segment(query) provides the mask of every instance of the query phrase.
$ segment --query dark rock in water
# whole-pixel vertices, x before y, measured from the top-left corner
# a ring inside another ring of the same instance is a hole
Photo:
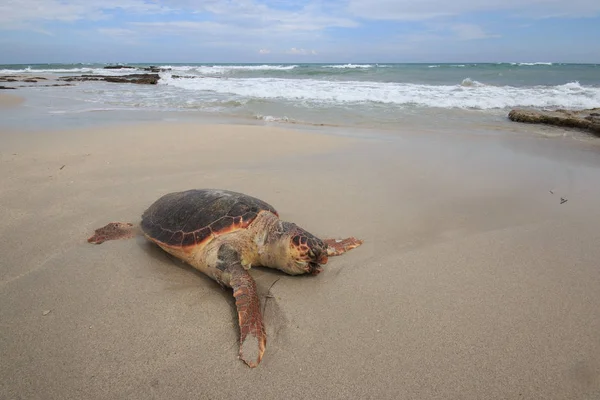
[[[37,85],[34,87],[57,87],[70,86],[74,86],[74,84],[70,83],[66,83],[64,84],[51,84]],[[20,86],[17,87],[31,87],[33,86],[29,86],[22,85]]]
[[[104,69],[134,69],[137,68],[132,66],[116,65],[108,65],[110,66],[105,66]]]
[[[147,84],[157,84],[159,78],[159,74],[134,74],[121,77],[123,76],[111,76],[105,77],[105,81],[109,82],[120,83],[124,83]]]
[[[117,83],[151,84],[157,84],[159,78],[159,74],[132,74],[120,76],[86,75],[74,76],[70,76],[60,77],[59,80],[68,82],[75,81],[103,81]]]
[[[589,109],[574,111],[559,109],[553,111],[539,110],[532,110],[514,109],[510,111],[508,116],[510,120],[517,122],[543,124],[553,125],[561,127],[576,128],[588,131],[600,137],[600,108]]]
[[[105,66],[104,69],[137,69],[149,72],[156,73],[163,71],[166,71],[172,69],[170,68],[161,68],[157,66],[141,67],[130,66],[120,65],[111,65],[109,66]]]
[[[163,71],[170,70],[170,68],[162,68],[155,66],[148,66],[150,67],[146,67],[142,68],[142,70],[150,72],[157,73]]]
[[[25,85],[13,86],[9,87],[5,86],[0,87],[2,89],[15,89],[18,87],[37,87],[60,86],[72,86],[72,84],[63,84],[55,83],[53,84],[49,83],[54,81],[50,80],[44,77],[33,76],[27,75],[5,75],[0,77],[0,82],[16,82],[29,83],[33,85]],[[36,84],[41,81],[46,81],[45,84]],[[35,83],[35,85],[32,84]]]
[[[46,80],[46,78],[33,76],[33,77],[25,75],[2,75],[4,76],[0,76],[0,82],[22,82],[35,83],[40,80]]]

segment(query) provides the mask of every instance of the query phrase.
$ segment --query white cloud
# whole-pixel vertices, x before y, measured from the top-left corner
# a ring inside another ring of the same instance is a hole
[[[460,40],[471,40],[491,38],[496,38],[501,36],[499,35],[494,35],[486,33],[480,26],[471,24],[458,24],[450,27],[450,30],[454,33],[456,38]]]
[[[0,4],[0,25],[5,28],[8,28],[35,21],[59,21],[68,22],[80,20],[96,20],[106,17],[106,12],[118,9],[125,12],[138,13],[154,13],[167,11],[168,9],[153,2],[149,2],[142,0],[104,0],[100,2],[85,0],[72,0],[68,1],[54,0],[3,0]]]
[[[339,0],[326,2],[321,0],[126,0],[1,0],[0,5],[0,29],[17,29],[25,25],[32,27],[34,22],[93,20],[108,18],[115,12],[136,17],[154,13],[175,14],[192,16],[205,15],[215,22],[242,29],[262,29],[264,34],[303,32],[319,32],[329,28],[351,28],[359,26],[357,19],[388,20],[425,20],[439,17],[460,15],[473,12],[486,12],[499,11],[508,12],[518,17],[547,17],[551,16],[588,17],[600,14],[600,0],[572,0],[568,2],[561,0],[419,0]],[[183,31],[190,30],[183,25]]]
[[[314,31],[319,31],[326,28],[339,27],[357,27],[358,23],[342,14],[339,10],[333,12],[314,3],[306,2],[302,7],[293,10],[276,8],[259,1],[253,0],[224,1],[210,0],[195,1],[191,0],[183,1],[179,0],[171,0],[167,3],[173,6],[179,5],[196,12],[204,12],[212,14],[215,20],[225,23],[230,23],[246,29],[260,28],[267,32]]]
[[[286,0],[282,1],[272,0],[268,2],[259,0],[165,0],[166,4],[173,8],[192,11],[198,13],[210,13],[219,21],[232,21],[243,22],[245,27],[255,27],[259,26],[268,29],[277,27],[288,30],[318,30],[331,27],[355,27],[359,25],[354,19],[347,16],[347,12],[333,1],[329,4],[320,0],[295,1]],[[285,8],[277,7],[284,4]]]
[[[531,17],[538,18],[552,16],[579,16],[592,17],[600,14],[600,0],[491,0],[283,0],[0,0],[0,30],[11,29],[52,34],[53,27],[62,26],[56,32],[58,40],[74,33],[64,28],[73,27],[86,35],[81,40],[100,34],[105,42],[112,44],[137,43],[178,55],[179,45],[194,48],[194,52],[180,52],[187,56],[220,54],[229,57],[267,59],[266,54],[291,60],[320,54],[313,60],[363,58],[365,54],[375,58],[409,57],[408,52],[433,52],[440,55],[440,50],[430,50],[435,46],[444,51],[460,47],[471,49],[469,41],[499,37],[496,33],[519,28],[521,23],[532,22]],[[401,21],[410,20],[422,22],[404,27],[400,23],[385,32],[386,27],[362,39],[357,35],[345,35],[339,30],[357,28],[364,24],[367,30],[377,20]],[[480,25],[465,22],[475,21],[470,13],[487,12],[499,17],[514,16],[520,18],[508,24]],[[93,24],[70,24],[78,21],[94,21]],[[396,31],[407,32],[398,37]],[[138,50],[131,47],[133,54]]]
[[[147,0],[104,0],[100,1],[80,0],[2,0],[0,4],[0,28],[14,28],[29,22],[38,21],[42,22],[53,21],[71,22],[81,20],[96,20],[110,17],[112,12],[128,13],[135,17],[156,13],[176,13],[190,15],[209,14],[215,22],[225,23],[240,28],[255,29],[262,28],[265,32],[306,31],[318,31],[331,27],[354,27],[359,25],[350,18],[344,17],[338,12],[333,13],[319,5],[308,3],[294,10],[275,8],[257,0],[165,0],[161,1]]]
[[[134,31],[129,29],[117,28],[101,28],[97,30],[99,31],[98,32],[104,35],[118,37],[130,37],[135,35],[137,33]]]
[[[191,32],[220,33],[226,33],[230,29],[227,25],[209,21],[169,21],[167,22],[134,22],[129,24],[130,27],[135,28],[142,28],[149,32],[164,33],[187,34]]]
[[[301,55],[317,55],[317,52],[314,50],[309,50],[301,48],[297,48],[293,47],[291,48],[285,52],[286,54]]]
[[[115,39],[121,44],[132,45],[136,45],[140,44],[140,37],[136,31],[130,29],[116,28],[100,28],[96,31],[101,34]]]
[[[600,0],[573,0],[569,1],[559,0],[482,0],[478,1],[466,0],[422,0],[418,1],[410,0],[349,0],[348,10],[356,16],[362,18],[380,20],[424,20],[439,17],[459,15],[472,12],[491,11],[506,11],[511,12],[518,16],[523,16],[540,18],[557,16],[568,17],[588,17],[600,14]]]
[[[426,30],[396,36],[393,40],[399,43],[404,44],[408,51],[434,45],[451,46],[459,42],[484,39],[498,38],[502,35],[488,33],[480,26],[473,24],[428,23]]]

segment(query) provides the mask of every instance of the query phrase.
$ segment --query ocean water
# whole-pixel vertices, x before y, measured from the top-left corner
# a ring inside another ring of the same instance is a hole
[[[152,64],[162,69],[158,85],[142,85],[99,82],[76,82],[74,86],[56,87],[23,87],[19,89],[29,98],[29,111],[34,111],[38,117],[29,120],[35,122],[93,120],[113,115],[155,118],[161,115],[171,118],[210,115],[217,117],[250,119],[269,123],[348,126],[391,129],[401,126],[439,127],[449,125],[458,126],[472,124],[501,124],[506,122],[507,112],[516,107],[555,108],[575,109],[600,107],[600,64],[562,64],[539,62],[541,63],[451,64],[187,64]],[[131,69],[104,69],[105,64],[38,64],[34,65],[0,65],[0,75],[19,74],[53,76],[57,77],[84,74],[121,75],[144,72]],[[151,64],[127,64],[141,69]]]

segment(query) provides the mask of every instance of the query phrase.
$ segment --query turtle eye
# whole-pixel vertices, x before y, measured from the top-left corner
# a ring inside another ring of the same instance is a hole
[[[292,238],[292,243],[297,246],[300,246],[300,237],[301,236],[297,235]]]

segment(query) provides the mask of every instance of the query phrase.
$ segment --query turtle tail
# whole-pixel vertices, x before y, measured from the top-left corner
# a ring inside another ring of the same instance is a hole
[[[239,356],[246,364],[252,368],[258,366],[262,359],[266,344],[266,335],[264,327],[262,315],[260,309],[260,301],[258,296],[255,282],[249,273],[241,267],[232,270],[231,283],[238,313],[240,332],[240,347]]]

